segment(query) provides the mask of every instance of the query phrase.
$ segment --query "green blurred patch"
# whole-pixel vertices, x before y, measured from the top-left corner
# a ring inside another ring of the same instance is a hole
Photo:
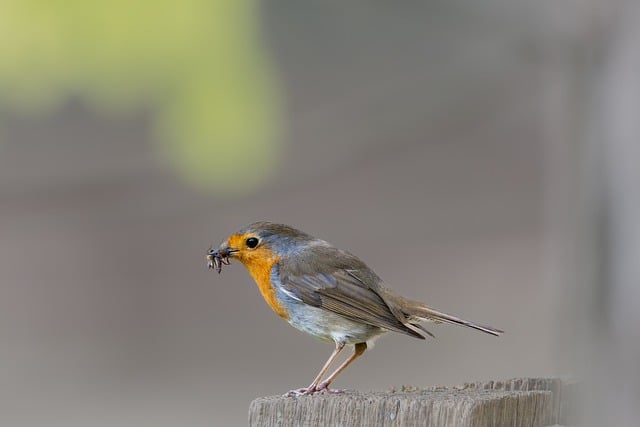
[[[0,102],[6,108],[27,113],[45,112],[60,105],[71,94],[80,94],[99,110],[125,111],[152,106],[156,112],[155,134],[183,178],[198,187],[220,191],[247,191],[253,189],[273,171],[278,157],[281,122],[281,110],[272,70],[260,42],[256,0],[185,0],[181,2],[157,0],[126,1],[34,0],[1,0],[0,5]]]

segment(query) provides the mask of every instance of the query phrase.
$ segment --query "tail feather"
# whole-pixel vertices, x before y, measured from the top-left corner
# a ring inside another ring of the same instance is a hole
[[[411,313],[407,313],[411,316],[414,316],[429,321],[439,323],[439,322],[464,326],[471,328],[496,336],[500,336],[504,331],[495,328],[474,323],[433,309],[421,303],[416,303]]]

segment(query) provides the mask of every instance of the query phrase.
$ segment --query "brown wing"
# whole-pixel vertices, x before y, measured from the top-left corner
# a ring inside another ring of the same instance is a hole
[[[398,319],[377,291],[380,290],[380,279],[361,261],[349,253],[330,247],[319,247],[310,256],[298,257],[295,262],[284,262],[278,265],[281,284],[286,290],[307,304],[325,309],[341,315],[346,318],[389,330],[406,334],[418,338],[424,339],[424,337]]]

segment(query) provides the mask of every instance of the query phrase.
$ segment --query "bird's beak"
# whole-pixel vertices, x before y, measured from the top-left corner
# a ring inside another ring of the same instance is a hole
[[[207,259],[207,264],[209,269],[214,269],[220,274],[223,265],[229,265],[229,257],[233,255],[238,250],[228,247],[226,243],[221,245],[218,249],[209,249],[206,259]]]

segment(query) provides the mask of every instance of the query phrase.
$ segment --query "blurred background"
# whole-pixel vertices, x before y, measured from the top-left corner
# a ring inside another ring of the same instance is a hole
[[[59,2],[5,0],[0,5],[0,420],[5,426],[177,426],[244,425],[250,400],[308,385],[333,348],[295,330],[270,311],[242,266],[234,263],[219,276],[206,269],[205,251],[249,221],[268,220],[290,224],[359,255],[397,291],[447,312],[507,330],[499,340],[456,327],[432,327],[437,339],[425,342],[390,333],[337,380],[335,387],[368,390],[408,384],[426,386],[525,376],[571,376],[587,384],[584,419],[598,425],[615,415],[619,425],[633,425],[639,392],[638,261],[640,254],[640,200],[637,196],[640,120],[639,5],[632,1],[597,2],[453,1],[358,2],[270,0]]]

